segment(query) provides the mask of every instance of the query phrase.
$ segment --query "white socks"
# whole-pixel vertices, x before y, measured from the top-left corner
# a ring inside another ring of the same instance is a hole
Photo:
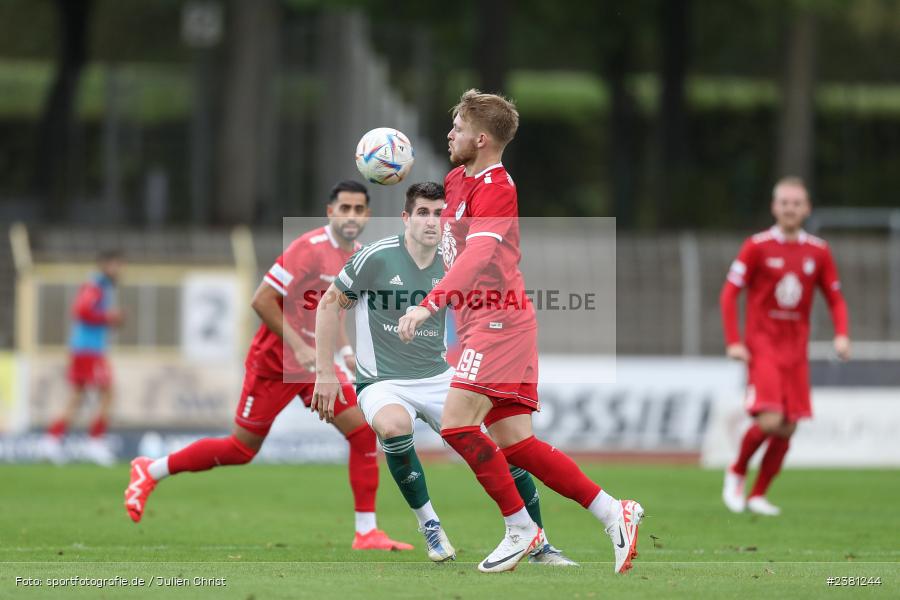
[[[602,490],[601,490],[587,509],[607,527],[615,523],[622,509],[620,502]]]
[[[419,523],[419,527],[424,527],[425,523],[432,520],[439,521],[439,519],[433,508],[431,501],[430,500],[421,507],[419,508],[412,509]]]
[[[168,455],[155,460],[149,465],[148,470],[151,477],[157,482],[170,475],[168,464]]]
[[[526,527],[533,521],[524,506],[517,512],[511,515],[504,517],[504,520],[507,526]]]
[[[376,516],[374,512],[355,512],[355,527],[356,533],[365,534],[375,529],[376,527]]]

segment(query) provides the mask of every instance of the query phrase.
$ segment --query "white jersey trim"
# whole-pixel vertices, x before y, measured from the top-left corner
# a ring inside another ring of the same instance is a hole
[[[496,163],[484,169],[478,173],[472,176],[475,178],[479,178],[486,173],[491,170],[499,167],[503,167],[503,163]]]
[[[295,277],[291,274],[279,264],[275,263],[270,269],[268,273],[270,275],[277,281],[284,286],[289,286]]]
[[[357,337],[357,367],[364,376],[371,378],[377,377],[377,366],[373,340],[369,322],[368,305],[367,298],[363,298],[357,303],[355,311],[355,317]]]
[[[284,287],[278,282],[274,278],[270,273],[267,273],[263,280],[264,282],[277,291],[283,296],[287,296],[287,293]]]
[[[326,225],[324,228],[325,233],[329,240],[331,244],[334,248],[338,248],[338,243],[334,237],[330,225]]]
[[[361,252],[354,261],[353,266],[354,270],[358,276],[361,269],[370,256],[381,250],[399,247],[399,238],[395,236],[375,243]]]
[[[468,241],[469,239],[477,237],[491,237],[497,239],[500,243],[504,240],[499,234],[492,232],[477,232],[467,235],[465,239]]]

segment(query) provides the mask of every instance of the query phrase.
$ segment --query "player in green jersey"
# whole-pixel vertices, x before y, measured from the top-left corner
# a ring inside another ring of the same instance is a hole
[[[446,310],[440,310],[417,328],[415,340],[407,345],[398,338],[398,320],[411,307],[417,306],[445,274],[440,254],[440,215],[445,203],[443,185],[427,182],[412,185],[407,192],[403,214],[404,232],[375,242],[359,250],[347,263],[318,305],[316,326],[317,376],[311,408],[327,421],[333,418],[335,402],[340,400],[340,387],[332,369],[325,368],[333,363],[333,333],[338,328],[340,309],[355,307],[357,344],[356,384],[359,404],[367,421],[379,436],[389,469],[406,501],[415,514],[426,541],[429,558],[436,562],[454,560],[455,554],[430,500],[422,466],[414,449],[413,422],[417,416],[439,433],[443,406],[454,370],[446,362]],[[524,470],[513,467],[511,471],[520,494],[533,520],[542,527],[538,494],[533,479]],[[530,562],[558,565],[577,565],[545,540],[531,555]]]

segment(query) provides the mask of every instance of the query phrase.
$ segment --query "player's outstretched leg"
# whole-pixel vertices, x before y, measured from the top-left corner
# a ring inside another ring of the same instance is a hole
[[[579,566],[576,562],[565,556],[561,551],[550,544],[543,523],[541,514],[539,494],[533,479],[530,474],[520,468],[511,466],[510,471],[520,496],[525,504],[526,510],[534,522],[542,529],[543,537],[536,549],[531,552],[528,559],[530,563],[542,564],[556,566]]]
[[[164,478],[184,471],[195,472],[204,471],[220,466],[245,464],[251,461],[258,451],[264,437],[245,432],[244,436],[259,438],[259,442],[252,447],[238,439],[236,435],[220,438],[205,438],[197,441],[174,453],[156,460],[145,457],[138,457],[132,461],[130,482],[125,491],[125,507],[130,518],[135,522],[139,522],[143,515],[147,499],[154,490],[158,482]]]
[[[388,467],[399,489],[418,520],[419,531],[423,534],[429,559],[435,562],[455,561],[456,553],[445,532],[430,500],[423,468],[415,450],[412,432],[383,439],[382,443]],[[404,411],[403,417],[408,419]],[[375,417],[381,416],[382,411]]]
[[[585,475],[573,460],[564,453],[530,434],[516,443],[503,448],[503,452],[510,463],[531,473],[556,492],[577,502],[586,508],[604,524],[606,532],[613,544],[615,557],[615,573],[624,573],[632,567],[631,560],[637,556],[638,527],[644,515],[643,507],[634,500],[616,500]],[[531,433],[530,415],[519,415],[501,420],[491,426],[492,435],[498,434],[501,439]]]

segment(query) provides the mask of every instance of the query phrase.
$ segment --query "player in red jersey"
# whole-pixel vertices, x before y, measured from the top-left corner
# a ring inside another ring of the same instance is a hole
[[[799,419],[812,417],[807,351],[810,313],[815,287],[821,288],[828,304],[835,330],[834,348],[839,358],[845,360],[849,357],[848,316],[834,260],[826,242],[803,231],[802,224],[810,214],[811,204],[803,180],[789,176],[775,184],[771,209],[776,222],[773,227],[746,240],[730,269],[720,299],[727,356],[747,363],[749,373],[745,407],[755,420],[744,435],[736,461],[726,471],[722,500],[731,511],[741,512],[746,508],[755,513],[774,516],[781,512],[764,497],[769,485],[780,469]],[[748,498],[744,499],[744,482],[750,458],[767,439],[768,443],[758,476]],[[737,298],[746,286],[747,297],[744,343],[739,334]]]
[[[107,358],[110,329],[120,326],[123,318],[116,299],[118,284],[124,263],[123,257],[118,251],[101,251],[97,261],[99,272],[92,276],[90,281],[81,286],[71,308],[73,322],[69,341],[70,359],[68,374],[71,390],[69,401],[61,414],[52,421],[42,442],[42,451],[49,460],[60,465],[67,460],[62,447],[62,439],[80,407],[89,389],[96,389],[99,401],[97,411],[89,430],[89,438],[86,450],[88,457],[96,463],[105,466],[111,466],[115,461],[114,455],[104,440],[113,400],[112,377],[111,369]]]
[[[252,305],[262,321],[250,347],[245,364],[246,371],[232,435],[224,438],[205,438],[156,461],[141,456],[132,462],[131,481],[125,492],[125,504],[129,515],[136,523],[141,519],[147,498],[161,479],[177,473],[204,471],[218,466],[247,464],[258,453],[275,418],[294,397],[299,396],[309,406],[315,382],[315,308],[308,305],[310,298],[319,298],[359,245],[356,241],[370,216],[368,191],[361,184],[345,180],[333,188],[327,210],[329,224],[306,233],[293,242],[270,269],[253,297]],[[411,550],[412,546],[389,538],[376,524],[375,505],[378,477],[376,438],[357,405],[355,391],[340,368],[334,365],[346,402],[338,405],[333,423],[349,442],[349,476],[356,510],[356,533],[352,547],[356,549]],[[355,368],[354,359],[348,355],[345,332],[340,333],[348,368]]]
[[[497,503],[506,521],[506,535],[497,548],[478,565],[482,572],[510,571],[542,539],[542,532],[527,514],[509,471],[508,463],[531,473],[555,491],[580,503],[602,522],[614,545],[616,573],[627,571],[636,555],[637,530],[644,511],[634,500],[616,500],[591,481],[567,455],[533,436],[531,413],[539,409],[537,390],[537,323],[533,306],[526,298],[523,278],[518,266],[520,260],[517,191],[501,160],[504,148],[515,135],[519,116],[513,104],[501,96],[468,90],[454,109],[453,127],[448,135],[451,162],[458,166],[445,177],[446,205],[441,215],[442,251],[446,274],[420,304],[399,320],[399,336],[405,341],[412,340],[416,330],[432,314],[448,304],[458,310],[457,323],[462,352],[443,411],[441,437],[468,462],[482,486]],[[490,438],[479,429],[482,422],[488,427]]]

